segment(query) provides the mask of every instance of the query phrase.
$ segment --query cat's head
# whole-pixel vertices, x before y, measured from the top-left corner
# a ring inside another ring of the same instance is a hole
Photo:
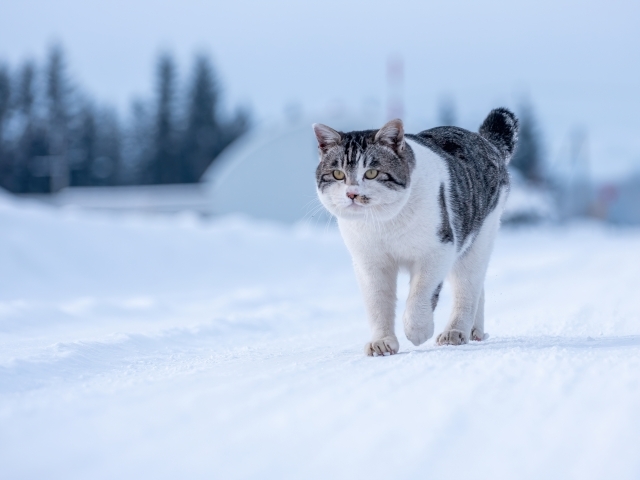
[[[393,218],[399,213],[409,197],[412,171],[415,165],[413,153],[405,141],[402,121],[398,119],[389,122],[380,129],[343,133],[321,124],[314,124],[313,129],[317,138],[320,161],[316,171],[317,191],[322,204],[333,214],[340,218],[351,219],[362,219],[374,222]]]

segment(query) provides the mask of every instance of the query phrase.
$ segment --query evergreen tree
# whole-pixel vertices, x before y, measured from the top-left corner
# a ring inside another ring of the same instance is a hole
[[[153,168],[154,172],[153,182],[163,184],[180,182],[181,170],[176,147],[176,123],[175,106],[176,84],[176,69],[175,64],[171,56],[165,54],[159,59],[157,73],[157,104],[154,145],[155,149]]]
[[[122,154],[122,144],[120,124],[116,112],[108,108],[96,109],[90,101],[85,101],[77,115],[76,127],[71,130],[72,143],[69,155],[72,186],[99,186],[114,185],[119,183],[120,166]]]
[[[35,77],[36,71],[35,66],[31,61],[27,61],[23,65],[19,72],[17,91],[17,110],[24,116],[25,120],[33,120],[34,108],[36,98],[35,85]]]
[[[218,147],[222,140],[219,124],[216,117],[219,92],[213,69],[208,59],[204,56],[199,56],[195,63],[192,83],[188,96],[188,104],[187,123],[184,140],[183,149],[184,167],[181,180],[185,182],[197,182],[218,152]]]
[[[244,133],[249,128],[249,113],[243,110],[238,110],[233,118],[227,119],[222,117],[219,106],[220,91],[215,72],[208,58],[204,56],[198,56],[195,63],[192,80],[188,94],[187,119],[182,152],[184,160],[183,182],[197,182],[217,156],[231,143]]]
[[[8,68],[4,65],[0,65],[0,143],[4,138],[4,127],[5,123],[8,118],[11,104],[11,77]]]
[[[44,68],[40,70],[31,62],[24,62],[13,83],[8,69],[0,64],[0,184],[16,193],[35,193],[54,192],[68,185],[79,186],[126,184],[189,183],[198,181],[210,164],[221,151],[248,129],[249,113],[239,110],[232,116],[221,115],[219,105],[220,91],[213,66],[205,56],[197,56],[181,119],[176,112],[176,94],[178,90],[175,63],[169,55],[160,56],[157,66],[156,94],[153,102],[137,101],[123,130],[114,110],[96,108],[90,98],[79,95],[69,81],[62,47],[54,46],[49,50]]]
[[[66,76],[64,56],[61,47],[55,45],[50,51],[47,66],[47,98],[49,129],[53,138],[57,136],[66,137],[70,110],[69,105],[69,87]],[[52,145],[52,149],[63,150],[63,138],[56,138],[53,140],[61,145]]]
[[[0,180],[2,180],[0,186],[8,187],[7,181],[12,173],[11,156],[5,137],[5,125],[8,120],[11,101],[11,84],[10,75],[7,67],[0,64]]]
[[[38,116],[37,109],[38,97],[36,68],[33,62],[27,61],[21,67],[18,78],[16,105],[20,128],[13,174],[13,191],[20,192],[44,192],[49,190],[49,180],[42,175],[48,175],[43,169],[42,161],[37,160],[49,154],[49,143],[46,125]]]
[[[49,141],[49,164],[51,179],[51,190],[55,191],[68,185],[68,176],[69,172],[67,154],[67,149],[70,108],[70,87],[67,81],[63,51],[60,46],[56,45],[51,48],[48,59],[46,83],[47,82],[48,131]]]
[[[153,117],[150,113],[150,109],[146,103],[139,99],[132,102],[131,107],[130,119],[123,134],[123,159],[121,171],[121,181],[126,184],[148,184],[153,183],[154,176],[154,171],[151,167],[154,159],[153,130]]]
[[[440,100],[438,106],[438,126],[456,126],[456,116],[455,105],[453,99],[449,96],[443,96]]]
[[[92,164],[97,155],[98,129],[98,123],[96,117],[95,107],[89,101],[85,101],[78,113],[77,123],[73,131],[72,148],[69,157],[70,165],[70,182],[72,186],[88,186],[92,185]]]
[[[537,183],[543,181],[543,171],[541,145],[539,132],[531,104],[527,101],[523,101],[519,110],[519,137],[516,151],[511,161],[511,167],[518,169],[527,180]]]
[[[98,134],[97,155],[94,157],[91,168],[93,181],[93,185],[115,185],[119,183],[121,171],[122,137],[120,123],[116,113],[113,109],[103,108],[98,117],[98,125],[100,126]]]
[[[243,108],[238,108],[235,113],[234,117],[223,125],[221,135],[222,139],[215,153],[215,157],[219,154],[228,146],[242,135],[247,132],[250,127],[250,121],[251,117],[249,111]]]

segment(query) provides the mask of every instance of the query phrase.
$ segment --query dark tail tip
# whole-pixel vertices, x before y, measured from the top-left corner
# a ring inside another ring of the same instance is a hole
[[[498,108],[491,111],[480,127],[479,134],[488,140],[501,151],[507,163],[513,154],[517,144],[519,123],[517,118],[512,112],[505,108]]]

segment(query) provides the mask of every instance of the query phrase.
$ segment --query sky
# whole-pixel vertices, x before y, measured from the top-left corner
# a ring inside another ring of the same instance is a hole
[[[438,102],[446,95],[454,100],[459,125],[475,129],[489,110],[502,104],[516,109],[528,97],[540,123],[547,160],[556,169],[567,163],[570,138],[577,129],[587,132],[587,160],[592,175],[603,178],[616,177],[640,169],[640,28],[640,2],[628,0],[603,2],[566,0],[450,2],[399,0],[392,2],[329,0],[311,3],[292,0],[215,2],[202,0],[164,1],[155,0],[86,2],[78,0],[4,0],[0,5],[0,59],[13,67],[27,57],[42,61],[48,45],[57,40],[65,48],[71,74],[86,91],[126,112],[133,97],[151,98],[155,59],[160,52],[169,51],[177,57],[182,80],[186,80],[194,55],[201,51],[212,55],[225,90],[228,106],[249,106],[258,122],[278,118],[293,104],[312,120],[315,113],[336,108],[356,114],[377,111],[371,122],[383,121],[388,94],[386,66],[390,57],[403,58],[405,72],[403,85],[404,117],[408,130],[419,130],[436,125]]]

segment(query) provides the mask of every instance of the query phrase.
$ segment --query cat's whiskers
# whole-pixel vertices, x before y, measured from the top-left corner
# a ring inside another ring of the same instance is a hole
[[[307,212],[303,218],[303,222],[308,226],[312,226],[314,221],[316,224],[318,220],[318,218],[316,215],[321,209],[323,207],[319,207],[315,206],[312,210]]]
[[[329,228],[334,217],[334,215],[333,214],[329,214],[326,221],[324,231],[325,235],[326,234]]]
[[[318,226],[318,222],[322,220],[322,217],[316,215],[321,212],[322,212],[326,209],[315,194],[303,207],[306,211],[305,215],[303,216],[303,220],[307,226]],[[312,225],[312,219],[314,223]]]

